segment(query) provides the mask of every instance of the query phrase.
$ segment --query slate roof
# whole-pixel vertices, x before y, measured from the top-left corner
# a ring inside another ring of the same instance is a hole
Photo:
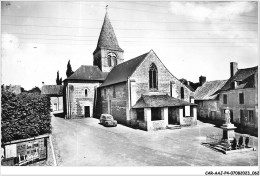
[[[231,90],[232,88],[232,82],[237,81],[241,81],[241,83],[235,88],[238,89],[249,88],[253,88],[254,86],[254,74],[257,73],[258,73],[258,66],[249,68],[242,69],[238,69],[238,70],[234,76],[230,78],[222,88],[220,91],[224,91]]]
[[[63,85],[43,85],[42,87],[41,94],[53,96],[62,96],[63,94]]]
[[[195,91],[191,86],[187,84],[188,85],[184,84],[190,91],[194,92]]]
[[[99,49],[103,47],[107,48],[108,49],[112,49],[120,51],[123,51],[119,46],[114,30],[112,26],[107,12],[105,15],[105,16],[103,24],[99,37],[96,49],[95,49],[94,53]]]
[[[82,65],[68,78],[65,80],[92,80],[101,81],[105,80],[106,77],[108,73],[105,72],[101,72],[101,71],[98,66],[92,66],[86,65]]]
[[[182,106],[193,105],[197,105],[192,103],[191,103],[178,99],[177,99],[173,97],[168,96],[170,95],[142,95],[138,100],[136,104],[132,107],[135,108],[139,108],[156,107],[171,107]]]
[[[140,64],[146,57],[149,53],[149,52],[132,59],[131,59],[116,66],[110,71],[106,79],[100,87],[102,87],[113,84],[122,82],[127,81],[128,77],[130,77],[132,74]]]
[[[224,85],[227,81],[228,80],[216,80],[214,81],[210,81],[206,82],[201,86],[197,88],[194,94],[194,99],[197,100],[211,100],[216,98],[218,94],[215,93],[220,90]]]

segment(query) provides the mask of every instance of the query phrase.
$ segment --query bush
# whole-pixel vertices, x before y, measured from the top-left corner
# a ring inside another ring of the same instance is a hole
[[[50,98],[40,94],[23,93],[16,95],[10,92],[2,90],[1,103],[1,109],[2,107],[1,115],[2,119],[1,122],[2,142],[6,142],[21,139],[28,138],[48,133],[51,133],[51,117],[50,113],[51,111]]]
[[[232,149],[234,149],[235,150],[237,145],[237,141],[236,138],[234,138],[232,144]]]

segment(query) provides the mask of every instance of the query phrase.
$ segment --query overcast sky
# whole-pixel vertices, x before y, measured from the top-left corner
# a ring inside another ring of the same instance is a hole
[[[230,61],[238,62],[238,68],[254,67],[258,64],[258,6],[256,2],[130,2],[123,2],[2,2],[1,12],[2,42],[2,84],[11,84],[20,85],[27,89],[37,86],[41,87],[41,83],[50,84],[56,84],[56,73],[58,69],[63,79],[66,78],[66,68],[69,58],[74,71],[82,65],[93,65],[93,55],[106,11],[104,6],[109,5],[108,12],[120,46],[124,51],[125,61],[147,52],[153,49],[172,74],[179,79],[184,78],[196,83],[201,75],[207,76],[207,81],[228,79],[230,75],[229,65]]]

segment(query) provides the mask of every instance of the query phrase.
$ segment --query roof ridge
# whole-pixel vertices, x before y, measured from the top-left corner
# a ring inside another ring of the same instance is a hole
[[[251,67],[239,69],[237,70],[244,70],[251,69],[255,69],[259,67],[257,66],[253,66],[255,67]]]

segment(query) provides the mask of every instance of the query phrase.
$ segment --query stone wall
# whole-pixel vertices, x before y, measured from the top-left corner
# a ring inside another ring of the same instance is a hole
[[[132,94],[134,94],[132,100],[136,101],[140,98],[142,94],[148,94],[155,91],[153,91],[149,90],[149,69],[151,64],[153,63],[156,65],[158,72],[158,91],[155,92],[158,93],[166,93],[169,95],[171,95],[176,98],[181,99],[181,95],[180,91],[182,86],[184,89],[184,100],[189,102],[190,100],[190,96],[194,96],[194,93],[192,92],[183,84],[175,77],[171,74],[161,61],[158,58],[154,52],[151,52],[147,57],[139,66],[129,79],[135,81],[134,85],[135,91],[131,91]],[[137,102],[132,102],[133,105]],[[171,88],[172,86],[172,90],[171,92]]]
[[[197,106],[198,110],[198,118],[216,120],[223,120],[219,106],[219,101],[217,100],[203,100],[197,101],[196,99],[195,103],[199,106]]]
[[[96,52],[94,56],[94,60],[93,65],[97,65],[101,70],[101,71],[106,72],[110,72],[113,67],[114,66],[109,67],[108,65],[107,54],[110,52],[114,53],[117,57],[117,64],[119,64],[123,62],[124,62],[123,52],[114,50],[103,49],[102,47],[102,49]]]
[[[116,84],[110,86],[102,87],[100,88],[101,94],[101,98],[102,106],[101,113],[107,113],[112,115],[118,122],[119,123],[123,124],[127,124],[127,116],[126,118],[127,110],[127,96],[128,98],[127,91],[127,86],[126,82],[122,83]]]
[[[96,82],[97,83],[68,83],[68,85],[66,88],[66,97],[67,115],[70,116],[71,114],[71,118],[81,118],[85,117],[85,106],[89,106],[90,110],[90,117],[94,116],[93,115],[94,98],[95,94],[95,88],[99,86],[101,84]],[[87,96],[85,96],[85,90],[87,90]]]

